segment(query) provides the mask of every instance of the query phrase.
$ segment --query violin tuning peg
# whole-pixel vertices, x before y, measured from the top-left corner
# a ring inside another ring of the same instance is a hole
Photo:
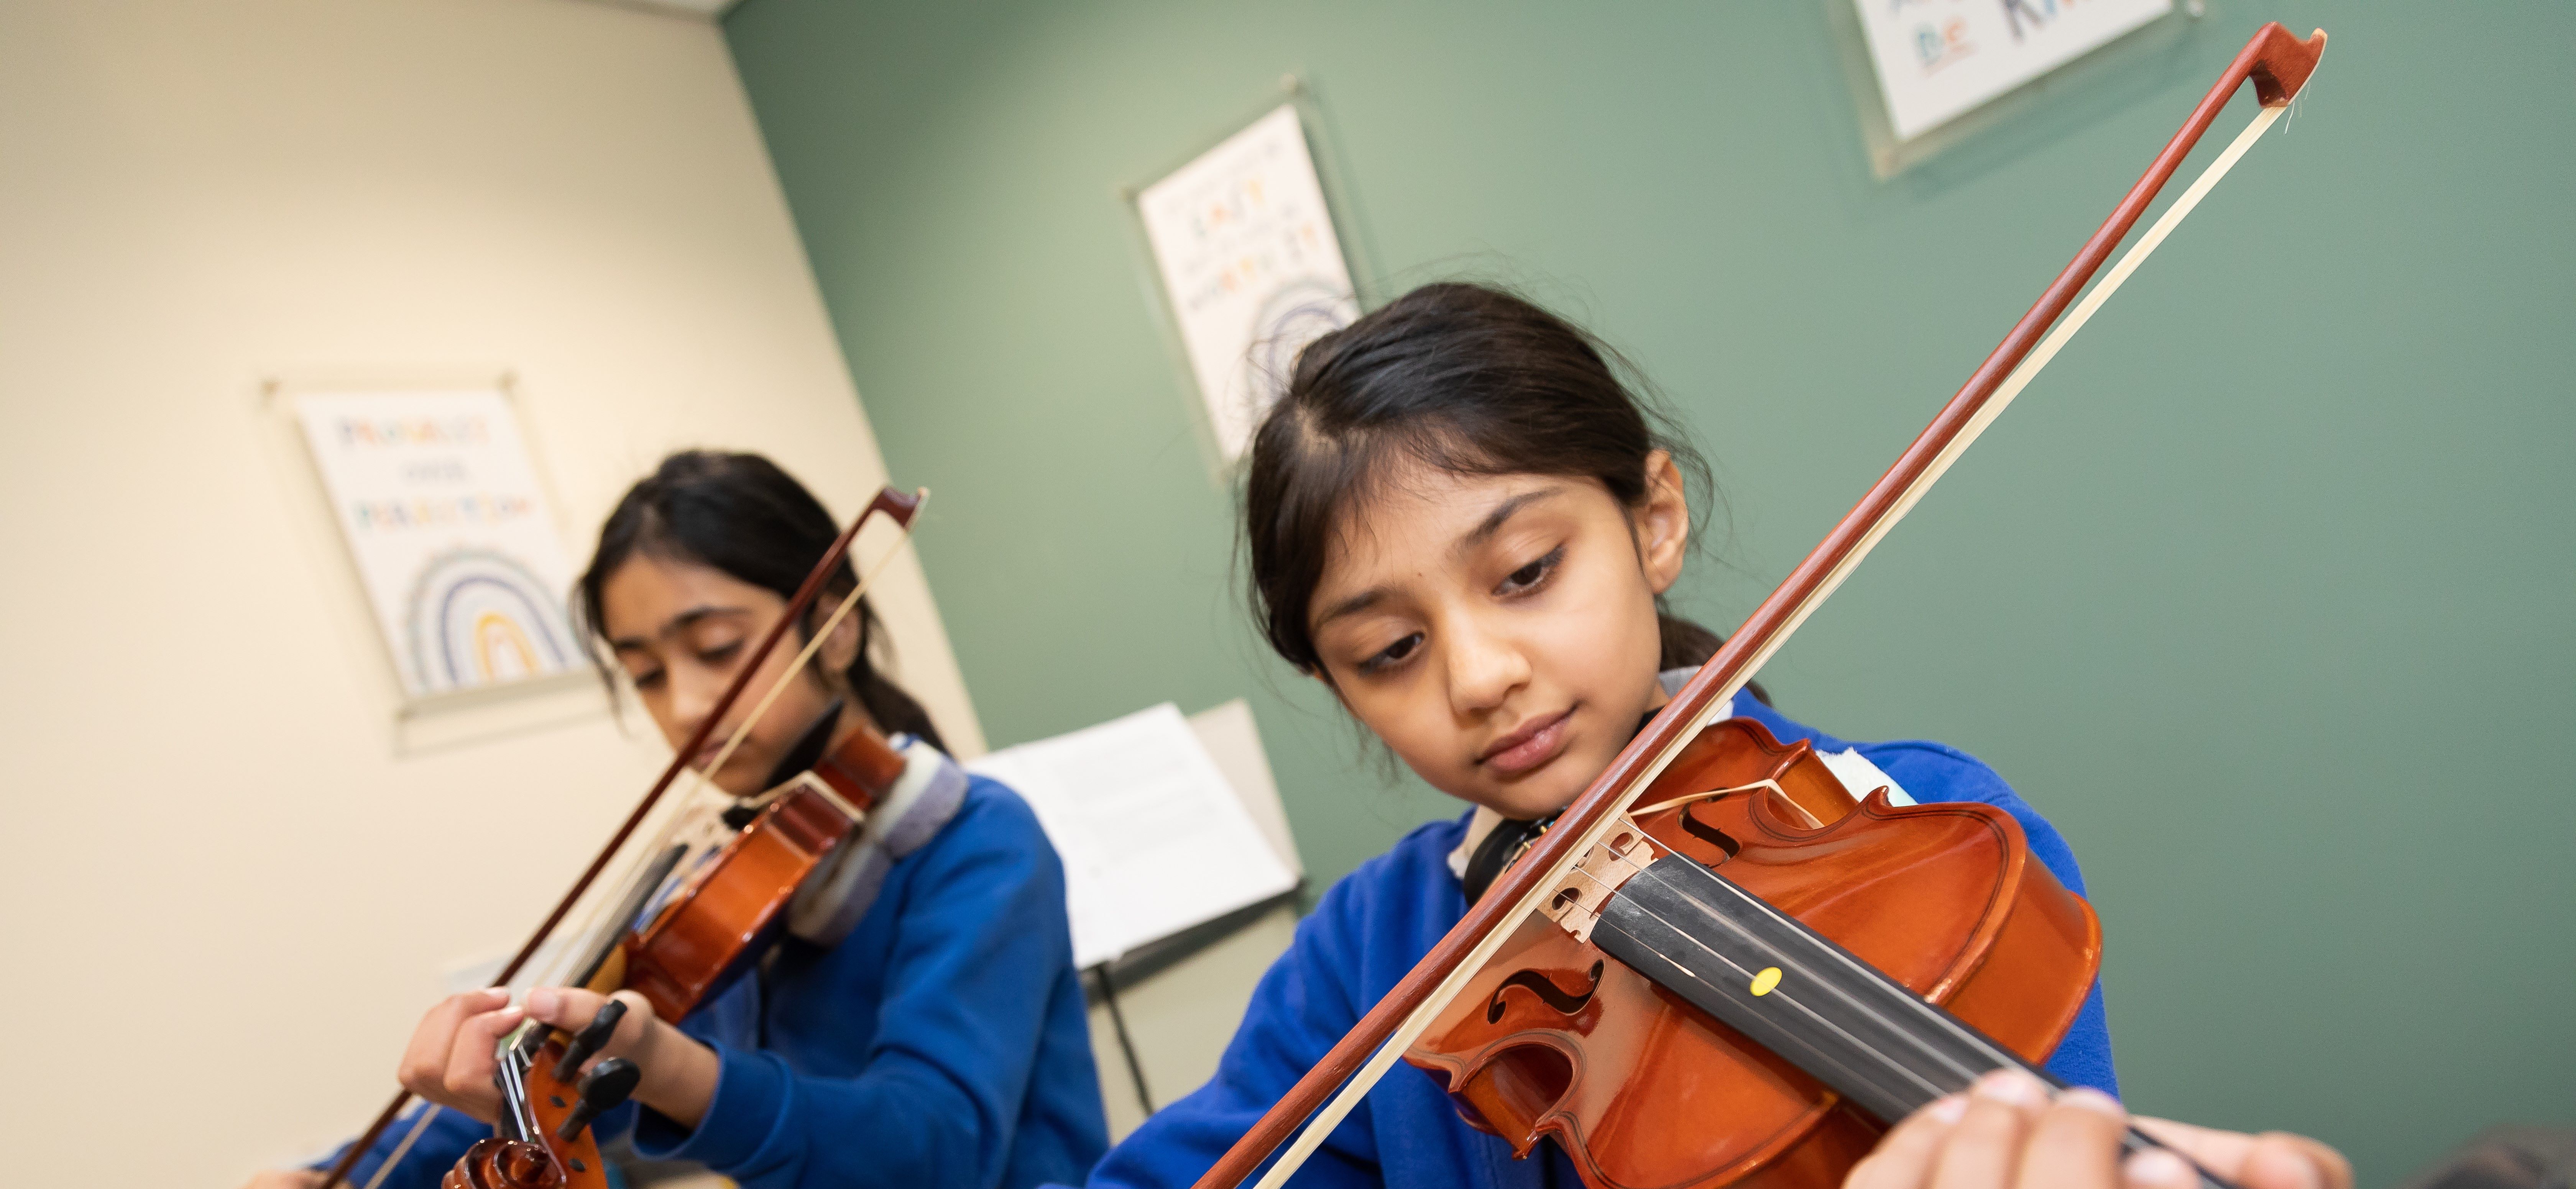
[[[589,1022],[567,1044],[564,1056],[554,1065],[553,1076],[558,1081],[570,1081],[583,1063],[596,1053],[608,1042],[628,1008],[626,1001],[611,998]]]
[[[599,1116],[625,1102],[632,1094],[640,1081],[640,1068],[624,1058],[613,1057],[602,1061],[580,1080],[578,1089],[579,1101],[556,1131],[558,1138],[571,1140]]]

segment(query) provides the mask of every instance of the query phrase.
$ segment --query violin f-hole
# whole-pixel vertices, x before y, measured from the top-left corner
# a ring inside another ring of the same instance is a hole
[[[1680,823],[1688,833],[1719,848],[1727,859],[1735,858],[1741,849],[1741,843],[1717,827],[1701,821],[1687,810],[1678,815]]]
[[[1489,1024],[1498,1023],[1506,1010],[1505,995],[1512,987],[1520,987],[1529,991],[1553,1009],[1564,1015],[1576,1015],[1597,993],[1605,963],[1596,960],[1586,975],[1587,985],[1578,993],[1570,994],[1562,990],[1545,974],[1537,970],[1522,970],[1507,978],[1495,991],[1489,1001],[1487,1019]]]

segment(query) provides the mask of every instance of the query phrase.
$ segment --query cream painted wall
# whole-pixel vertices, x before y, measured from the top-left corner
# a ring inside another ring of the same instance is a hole
[[[449,968],[503,950],[576,869],[665,754],[646,726],[592,713],[566,725],[398,756],[382,662],[365,652],[352,583],[258,397],[264,378],[514,372],[577,551],[621,488],[672,447],[709,444],[766,450],[847,512],[885,477],[722,40],[707,24],[564,0],[0,0],[0,566],[0,740],[9,773],[0,890],[7,1076],[0,1080],[12,1184],[222,1185],[352,1131],[380,1105],[400,1043]],[[906,677],[964,751],[982,740],[918,568],[902,564],[881,587]]]

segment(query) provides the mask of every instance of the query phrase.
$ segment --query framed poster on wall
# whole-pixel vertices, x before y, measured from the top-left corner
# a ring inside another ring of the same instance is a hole
[[[1281,103],[1243,129],[1133,195],[1160,286],[1201,399],[1220,460],[1229,466],[1243,455],[1254,427],[1279,390],[1298,351],[1314,338],[1353,321],[1359,313],[1352,277],[1296,103]]]
[[[307,391],[292,398],[292,411],[407,704],[539,682],[584,668],[586,660],[565,608],[571,570],[555,516],[508,394],[497,387],[449,389]]]
[[[1973,115],[1990,114],[2002,98],[2022,92],[2074,62],[2178,13],[2200,16],[2201,0],[1825,0],[1845,44],[1846,69],[1855,76],[1864,129],[1874,172],[1885,178],[1924,158],[1971,129]]]

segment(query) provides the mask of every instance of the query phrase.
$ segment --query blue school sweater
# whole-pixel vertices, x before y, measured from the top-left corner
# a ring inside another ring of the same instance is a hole
[[[793,939],[782,942],[764,978],[742,980],[683,1019],[681,1029],[711,1045],[721,1057],[721,1079],[705,1115],[693,1132],[652,1111],[630,1105],[602,1120],[603,1137],[630,1130],[635,1149],[648,1158],[698,1161],[749,1189],[901,1187],[1011,1189],[1080,1178],[1106,1148],[1105,1118],[1089,1041],[1084,997],[1073,968],[1061,864],[1030,809],[1004,785],[972,776],[958,813],[930,842],[893,863],[881,892],[848,936],[828,949]],[[443,1110],[385,1183],[386,1189],[432,1189],[470,1143],[493,1133],[489,1125]],[[355,1170],[352,1184],[363,1185],[410,1127],[409,1118],[392,1126]]]
[[[1292,945],[1264,976],[1211,1082],[1156,1114],[1119,1144],[1089,1177],[1090,1188],[1180,1189],[1191,1184],[1436,944],[1468,908],[1447,857],[1463,840],[1470,816],[1420,827],[1334,885],[1296,931]],[[1290,1182],[1298,1187],[1470,1185],[1509,1189],[1577,1189],[1582,1184],[1571,1162],[1553,1141],[1543,1142],[1527,1161],[1515,1161],[1506,1141],[1463,1124],[1438,1082],[1419,1070],[1401,1066],[1388,1072]],[[1989,768],[1962,752],[1933,742],[1894,742],[1856,747],[1917,801],[1978,801],[2006,810],[2021,824],[2033,852],[2071,891],[2083,892],[2081,876],[2065,840]],[[2098,982],[2047,1067],[2070,1082],[2117,1092]],[[1821,752],[1856,746],[1794,723],[1748,697],[1738,697],[1734,713],[1759,721],[1782,741],[1807,739]]]

